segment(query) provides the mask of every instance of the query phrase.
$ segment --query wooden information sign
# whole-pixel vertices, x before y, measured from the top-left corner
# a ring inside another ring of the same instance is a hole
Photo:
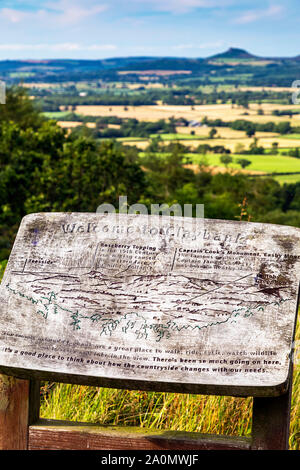
[[[22,378],[52,379],[66,382],[117,387],[126,380],[126,388],[237,395],[276,396],[286,392],[290,373],[291,353],[297,311],[300,270],[300,229],[266,224],[160,216],[71,213],[42,213],[27,216],[23,219],[1,284],[0,301],[0,369],[2,373]]]

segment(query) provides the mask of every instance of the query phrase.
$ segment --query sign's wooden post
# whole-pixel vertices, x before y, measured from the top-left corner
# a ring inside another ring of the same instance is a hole
[[[34,424],[38,422],[40,417],[40,383],[39,381],[34,379],[30,379],[29,384],[29,399],[28,420],[28,424],[29,426]]]
[[[21,380],[12,376],[0,375],[0,450],[26,450],[28,447],[28,440],[29,426],[38,422],[39,418],[40,396],[40,383],[35,380]]]
[[[71,448],[118,449],[282,449],[287,448],[292,374],[292,350],[298,306],[300,271],[300,229],[286,226],[215,220],[119,214],[49,213],[26,216],[22,222],[0,287],[0,372],[4,374],[0,382],[0,447],[16,449],[67,449]],[[130,430],[44,421],[39,419],[39,380],[116,388],[188,393],[254,397],[252,439],[160,431]]]
[[[252,449],[257,450],[287,450],[289,447],[289,435],[290,417],[291,397],[292,387],[290,383],[288,392],[278,397],[259,398],[259,397],[254,398],[253,405],[252,438]]]
[[[16,378],[3,375],[0,375],[0,450],[26,450],[28,443],[28,427],[29,397],[29,381],[17,379]]]

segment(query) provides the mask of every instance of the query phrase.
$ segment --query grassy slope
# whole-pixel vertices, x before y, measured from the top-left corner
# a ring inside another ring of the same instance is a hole
[[[284,175],[274,176],[273,179],[274,179],[280,183],[281,185],[284,184],[294,184],[300,182],[300,174],[296,174],[294,175]]]
[[[42,389],[44,394],[41,405],[41,417],[46,418],[90,422],[108,425],[136,426],[159,429],[178,430],[192,432],[247,436],[251,435],[252,417],[252,397],[240,398],[216,396],[145,392],[132,391],[60,384],[53,385],[46,383]],[[300,363],[294,370],[290,433],[289,445],[291,450],[300,450]],[[300,341],[300,323],[299,320],[296,335],[298,342]]]
[[[300,159],[279,155],[231,155],[234,162],[228,165],[229,169],[241,170],[241,166],[237,162],[238,159],[246,159],[252,162],[247,166],[245,171],[254,172],[259,172],[268,174],[273,173],[295,173],[299,172],[299,174],[291,175],[285,175],[273,176],[280,184],[287,183],[294,183],[300,181]],[[186,161],[196,165],[205,162],[206,165],[213,167],[225,168],[220,159],[221,155],[217,154],[209,154],[203,155],[191,153],[192,154],[186,154]],[[140,152],[141,161],[146,152]]]
[[[237,159],[246,159],[252,162],[247,168],[247,170],[252,171],[259,171],[269,173],[300,172],[300,159],[285,156],[277,155],[233,155],[234,162],[228,166],[235,169],[242,168],[236,162]],[[216,154],[207,154],[207,160],[208,164],[214,166],[224,166],[220,161],[220,155]],[[199,163],[203,157],[201,155],[193,154],[186,154],[194,163]]]
[[[44,112],[43,115],[48,118],[56,120],[56,119],[61,120],[67,115],[71,113],[71,111],[67,110],[69,111],[60,111],[48,112]]]
[[[295,134],[289,134],[283,135],[279,138],[284,139],[292,139],[292,140],[296,139],[300,139],[300,134],[293,133]]]
[[[258,171],[266,173],[279,173],[300,172],[300,159],[279,155],[230,155],[233,159],[233,163],[229,164],[227,168],[240,169],[241,167],[236,161],[239,159],[246,159],[252,162],[247,168],[247,171]],[[204,160],[208,166],[224,167],[220,160],[221,154],[213,154],[209,153],[205,155],[193,153],[186,154],[186,158],[190,163],[198,164]],[[140,153],[141,159],[145,155],[145,151]]]

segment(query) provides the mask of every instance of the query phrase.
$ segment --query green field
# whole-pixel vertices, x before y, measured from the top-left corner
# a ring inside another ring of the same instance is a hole
[[[240,159],[246,159],[252,162],[250,165],[246,167],[245,171],[254,172],[260,172],[263,174],[270,175],[281,184],[288,183],[295,183],[300,181],[300,159],[285,156],[279,155],[231,155],[233,162],[228,165],[227,169],[241,170],[241,166],[236,161]],[[208,167],[213,167],[224,168],[225,166],[220,160],[222,155],[218,154],[208,154],[204,155],[192,153],[185,154],[186,163],[196,165],[203,164]],[[144,151],[139,153],[141,161],[146,154]],[[287,174],[289,173],[297,173],[295,174]],[[165,155],[162,153],[158,155]]]
[[[283,135],[280,136],[281,139],[289,139],[291,140],[300,139],[300,134],[294,133],[293,134],[289,134]]]
[[[70,114],[70,111],[56,111],[54,112],[46,112],[42,113],[44,116],[50,119],[59,120],[63,120],[63,118],[69,114]]]
[[[237,162],[238,159],[246,159],[252,162],[247,168],[247,171],[257,171],[268,174],[275,173],[300,173],[300,159],[286,156],[276,155],[232,155],[233,162],[228,165],[228,168],[236,169],[240,169],[241,167]],[[221,156],[220,154],[212,154],[210,153],[205,155],[192,153],[185,154],[187,162],[194,164],[201,164],[204,159],[207,166],[220,167],[224,167],[220,160]],[[146,152],[141,152],[140,156],[142,159]],[[161,153],[162,157],[165,154]]]
[[[36,74],[32,72],[13,72],[9,74],[11,78],[25,78],[34,77]]]
[[[300,182],[300,174],[296,174],[294,175],[284,175],[274,176],[273,178],[281,184],[285,184],[284,183],[288,184],[292,184]]]
[[[286,156],[276,155],[233,155],[233,163],[229,164],[227,168],[241,169],[240,165],[235,162],[239,159],[246,159],[252,162],[246,169],[250,171],[258,171],[268,173],[281,173],[300,172],[300,159]],[[220,160],[221,155],[213,154],[207,154],[205,157],[206,161],[209,166],[219,166],[224,167]],[[203,158],[203,155],[193,154],[187,154],[186,157],[194,163],[196,164],[200,163]]]

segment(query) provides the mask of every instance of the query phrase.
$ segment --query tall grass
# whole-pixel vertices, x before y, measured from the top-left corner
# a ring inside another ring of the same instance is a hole
[[[41,417],[47,418],[98,423],[104,425],[138,426],[144,428],[166,429],[212,433],[239,435],[249,435],[251,431],[251,412],[252,398],[247,399],[228,397],[188,395],[184,394],[145,392],[88,387],[56,384],[50,394],[42,399]],[[47,383],[43,390],[47,390]]]
[[[109,425],[137,426],[145,428],[165,429],[204,433],[211,433],[240,436],[247,436],[251,435],[252,417],[252,397],[242,398],[180,394],[130,391],[73,385],[45,383],[42,389],[41,412],[41,417],[45,418],[87,422]],[[291,420],[289,445],[291,450],[300,450],[300,364],[294,366],[293,389],[291,411]],[[297,322],[296,340],[300,341],[300,321]]]
[[[290,435],[289,444],[291,449],[296,450],[300,450],[300,319],[298,313],[298,319],[296,331],[295,336],[295,340],[297,347],[295,348],[294,359],[293,383],[293,387],[291,409],[291,416]]]

